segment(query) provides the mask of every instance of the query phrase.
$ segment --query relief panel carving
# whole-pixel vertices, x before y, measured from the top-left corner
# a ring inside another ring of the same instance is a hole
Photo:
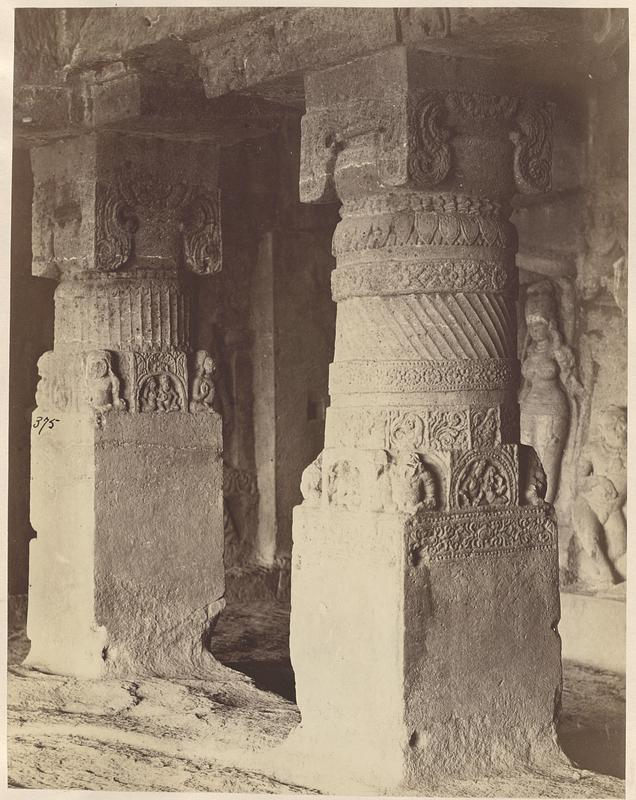
[[[486,515],[473,512],[465,513],[447,513],[411,518],[407,523],[407,529],[412,563],[441,561],[450,559],[494,556],[532,549],[555,549],[557,545],[557,526],[553,512],[548,506],[537,509],[523,508],[494,509]]]
[[[514,505],[518,502],[518,476],[517,455],[516,446],[506,446],[495,449],[453,453],[450,489],[450,506],[458,509],[496,507]]]
[[[135,377],[135,411],[142,412],[162,412],[183,411],[187,409],[187,369],[185,353],[171,352],[134,353]]]

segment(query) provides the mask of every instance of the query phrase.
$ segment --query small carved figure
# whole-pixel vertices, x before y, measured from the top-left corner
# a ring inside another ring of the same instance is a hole
[[[98,411],[107,411],[112,409],[125,410],[126,402],[120,397],[120,382],[113,370],[111,360],[111,354],[105,350],[96,350],[86,354],[85,365],[86,397],[89,404]]]
[[[599,196],[593,205],[587,209],[587,223],[585,227],[585,236],[587,243],[587,251],[578,268],[577,285],[582,299],[587,301],[597,297],[604,288],[612,294],[613,269],[615,263],[625,255],[627,248],[626,224],[624,219],[620,219],[620,213],[616,204],[608,196]]]
[[[574,357],[571,348],[564,343],[558,328],[556,303],[550,286],[546,281],[529,288],[525,309],[528,337],[522,360],[522,373],[525,380],[520,397],[521,415],[521,440],[526,444],[533,446],[538,453],[547,476],[546,502],[552,503],[555,499],[559,484],[562,458],[571,424],[575,430],[578,422],[578,400],[584,396],[584,388],[576,377]]]
[[[57,382],[54,376],[54,355],[53,351],[46,351],[39,358],[37,364],[38,371],[40,378],[36,388],[36,403],[38,407],[44,407],[51,406],[56,408],[60,405],[56,403],[57,387]]]
[[[460,507],[472,507],[498,505],[503,505],[509,502],[509,489],[506,479],[500,470],[486,457],[480,457],[471,462],[468,466],[459,484],[458,491],[458,503]]]
[[[395,511],[395,505],[392,495],[391,474],[392,466],[390,454],[385,450],[379,450],[374,452],[373,465],[373,476],[374,480],[371,488],[370,505],[370,509],[374,511],[380,511],[384,510],[391,511]]]
[[[300,488],[304,501],[310,505],[319,505],[322,493],[322,453],[320,453],[314,461],[306,467],[302,474]]]
[[[398,455],[391,469],[391,483],[393,500],[398,510],[408,513],[414,513],[422,509],[434,509],[438,507],[435,479],[432,473],[425,465],[421,455],[415,451]]]
[[[200,350],[196,352],[195,365],[195,373],[193,381],[191,400],[189,406],[191,412],[206,411],[213,411],[213,403],[215,395],[215,388],[213,380],[213,376],[216,370],[216,366],[214,361],[206,350]]]
[[[158,384],[158,380],[155,376],[151,376],[146,381],[140,394],[140,410],[146,412],[154,412],[158,410],[158,406],[157,404],[159,387]]]
[[[328,488],[328,496],[331,504],[354,510],[360,506],[360,483],[359,472],[356,466],[345,460],[336,461],[331,467],[329,471]]]
[[[177,411],[181,409],[181,405],[179,395],[175,387],[171,376],[167,373],[161,373],[158,378],[157,405],[157,410],[163,412]]]
[[[572,517],[575,536],[582,549],[575,572],[580,580],[591,583],[597,590],[625,580],[626,570],[626,522],[624,510],[627,490],[626,458],[627,428],[626,409],[616,406],[608,406],[600,415],[598,426],[598,438],[584,448],[579,466],[578,493],[574,503]]]

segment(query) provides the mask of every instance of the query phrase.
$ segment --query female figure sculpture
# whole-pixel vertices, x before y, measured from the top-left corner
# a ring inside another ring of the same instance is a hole
[[[571,348],[564,343],[558,327],[556,302],[550,286],[543,282],[529,288],[525,308],[525,317],[527,325],[527,338],[522,359],[522,373],[524,381],[520,397],[521,415],[521,441],[534,447],[540,458],[547,477],[546,502],[553,503],[558,491],[562,459],[570,428],[576,430],[578,419],[578,399],[584,394],[584,389],[576,377],[574,357]]]

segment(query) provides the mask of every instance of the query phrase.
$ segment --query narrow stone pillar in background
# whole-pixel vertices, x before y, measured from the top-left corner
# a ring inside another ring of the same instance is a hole
[[[31,665],[62,673],[97,676],[108,673],[180,676],[199,673],[212,659],[204,645],[224,602],[221,419],[212,409],[214,365],[203,350],[193,353],[190,338],[191,272],[205,274],[219,271],[221,255],[216,150],[205,142],[196,143],[113,133],[95,133],[34,148],[33,274],[60,280],[55,297],[55,344],[39,361],[40,377],[32,426],[31,518],[38,537],[31,542],[28,623]]]
[[[543,500],[546,479],[532,449],[519,445],[518,366],[516,355],[516,231],[508,219],[513,192],[546,192],[550,184],[552,106],[519,90],[509,91],[504,69],[495,74],[480,62],[406,51],[400,47],[307,77],[302,135],[301,200],[320,203],[338,196],[343,206],[333,245],[338,264],[331,281],[337,308],[335,356],[330,373],[331,405],[327,413],[325,450],[303,475],[303,504],[295,509],[293,539],[291,652],[302,722],[288,744],[306,753],[319,785],[329,791],[344,791],[348,777],[378,792],[427,787],[442,775],[478,776],[558,758],[554,727],[561,686],[557,537],[553,511]]]

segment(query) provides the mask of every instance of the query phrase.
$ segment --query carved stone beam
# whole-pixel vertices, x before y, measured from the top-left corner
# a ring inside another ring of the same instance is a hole
[[[208,144],[101,132],[51,143],[31,151],[34,179],[33,220],[33,275],[56,278],[54,350],[42,355],[32,434],[31,520],[38,537],[31,542],[28,634],[32,644],[28,662],[37,667],[75,675],[142,674],[177,676],[204,674],[214,662],[204,645],[224,602],[221,420],[212,408],[214,364],[204,351],[193,352],[190,339],[191,275],[212,275],[222,268],[216,150]]]
[[[300,107],[304,104],[303,75],[353,60],[397,44],[450,56],[471,56],[504,64],[506,70],[533,82],[555,87],[570,84],[584,86],[591,71],[597,77],[611,69],[611,57],[619,41],[626,39],[627,17],[624,9],[613,10],[587,9],[493,8],[301,8],[263,9],[262,15],[238,20],[190,43],[190,51],[198,60],[207,96],[215,97],[231,92],[248,92]]]
[[[534,451],[519,444],[518,369],[516,341],[516,231],[508,219],[513,192],[544,192],[550,187],[552,105],[526,86],[511,83],[501,65],[395,48],[305,77],[306,114],[302,122],[301,198],[308,202],[342,201],[341,217],[333,241],[332,293],[338,305],[324,451],[302,478],[303,504],[294,511],[291,648],[302,722],[288,746],[309,752],[322,789],[340,793],[345,785],[329,777],[343,774],[376,793],[433,792],[431,781],[443,775],[463,776],[526,761],[529,752],[547,768],[559,762],[553,728],[560,685],[558,558],[554,512],[544,501],[544,476]],[[368,702],[368,686],[380,692],[373,704]]]

